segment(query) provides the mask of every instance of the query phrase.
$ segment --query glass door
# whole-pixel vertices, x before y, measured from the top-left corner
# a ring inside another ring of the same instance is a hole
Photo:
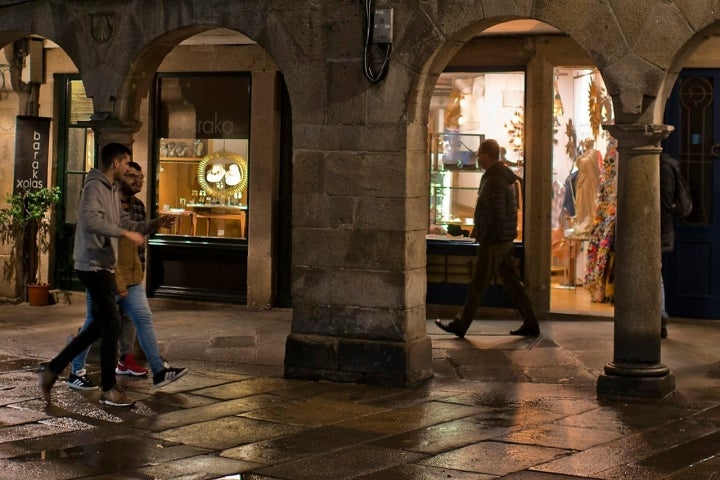
[[[77,220],[78,205],[86,174],[95,164],[95,145],[94,130],[81,124],[90,120],[93,113],[92,100],[86,96],[84,86],[78,75],[56,74],[55,79],[55,93],[60,109],[56,117],[58,126],[57,131],[57,176],[56,183],[61,189],[61,202],[56,210],[57,220],[54,284],[57,288],[68,290],[83,290],[74,273],[73,264],[73,243]]]

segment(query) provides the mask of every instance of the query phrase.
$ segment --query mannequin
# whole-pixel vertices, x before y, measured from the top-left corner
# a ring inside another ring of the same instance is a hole
[[[576,187],[575,210],[576,213],[573,227],[576,233],[580,233],[589,232],[592,227],[592,222],[594,218],[596,201],[598,191],[600,172],[598,160],[602,158],[598,151],[594,149],[595,142],[593,138],[587,138],[583,143],[584,151],[576,161],[576,165],[578,169],[578,174]]]

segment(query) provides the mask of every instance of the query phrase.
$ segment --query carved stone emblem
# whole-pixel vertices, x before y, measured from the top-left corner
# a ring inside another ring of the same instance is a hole
[[[111,12],[100,12],[91,14],[91,31],[93,39],[99,43],[106,43],[111,37],[114,31],[113,26],[115,18],[115,13]]]

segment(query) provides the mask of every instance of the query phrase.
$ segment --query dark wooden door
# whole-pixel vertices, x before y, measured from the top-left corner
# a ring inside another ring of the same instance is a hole
[[[680,74],[666,107],[665,122],[676,127],[665,142],[666,151],[680,161],[680,171],[690,185],[693,199],[693,211],[684,222],[676,221],[675,235],[676,239],[674,251],[663,256],[663,269],[666,297],[666,308],[671,316],[715,319],[720,318],[720,168],[717,156],[713,155],[720,143],[720,103],[715,98],[715,92],[720,92],[720,70],[685,69]]]

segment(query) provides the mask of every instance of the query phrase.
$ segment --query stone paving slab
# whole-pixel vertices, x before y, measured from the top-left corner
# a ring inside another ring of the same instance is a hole
[[[599,402],[595,396],[596,378],[612,357],[612,324],[611,320],[543,321],[543,335],[535,340],[510,337],[505,333],[518,325],[516,320],[477,321],[463,341],[442,332],[429,320],[426,328],[433,341],[434,376],[415,390],[282,379],[284,343],[292,313],[289,309],[252,312],[234,306],[152,301],[162,353],[175,365],[190,367],[189,375],[161,390],[154,389],[149,378],[118,377],[119,383],[138,401],[132,409],[108,407],[97,403],[97,392],[74,392],[60,380],[53,389],[51,406],[38,397],[36,363],[51,358],[64,346],[67,336],[83,322],[84,305],[56,305],[45,308],[0,305],[0,453],[0,479],[236,479],[249,480],[314,479],[414,480],[427,479],[594,480],[714,479],[720,469],[720,329],[715,322],[683,320],[671,323],[669,339],[663,341],[663,359],[677,376],[677,390],[659,402]],[[89,373],[97,379],[98,367],[91,354]]]

